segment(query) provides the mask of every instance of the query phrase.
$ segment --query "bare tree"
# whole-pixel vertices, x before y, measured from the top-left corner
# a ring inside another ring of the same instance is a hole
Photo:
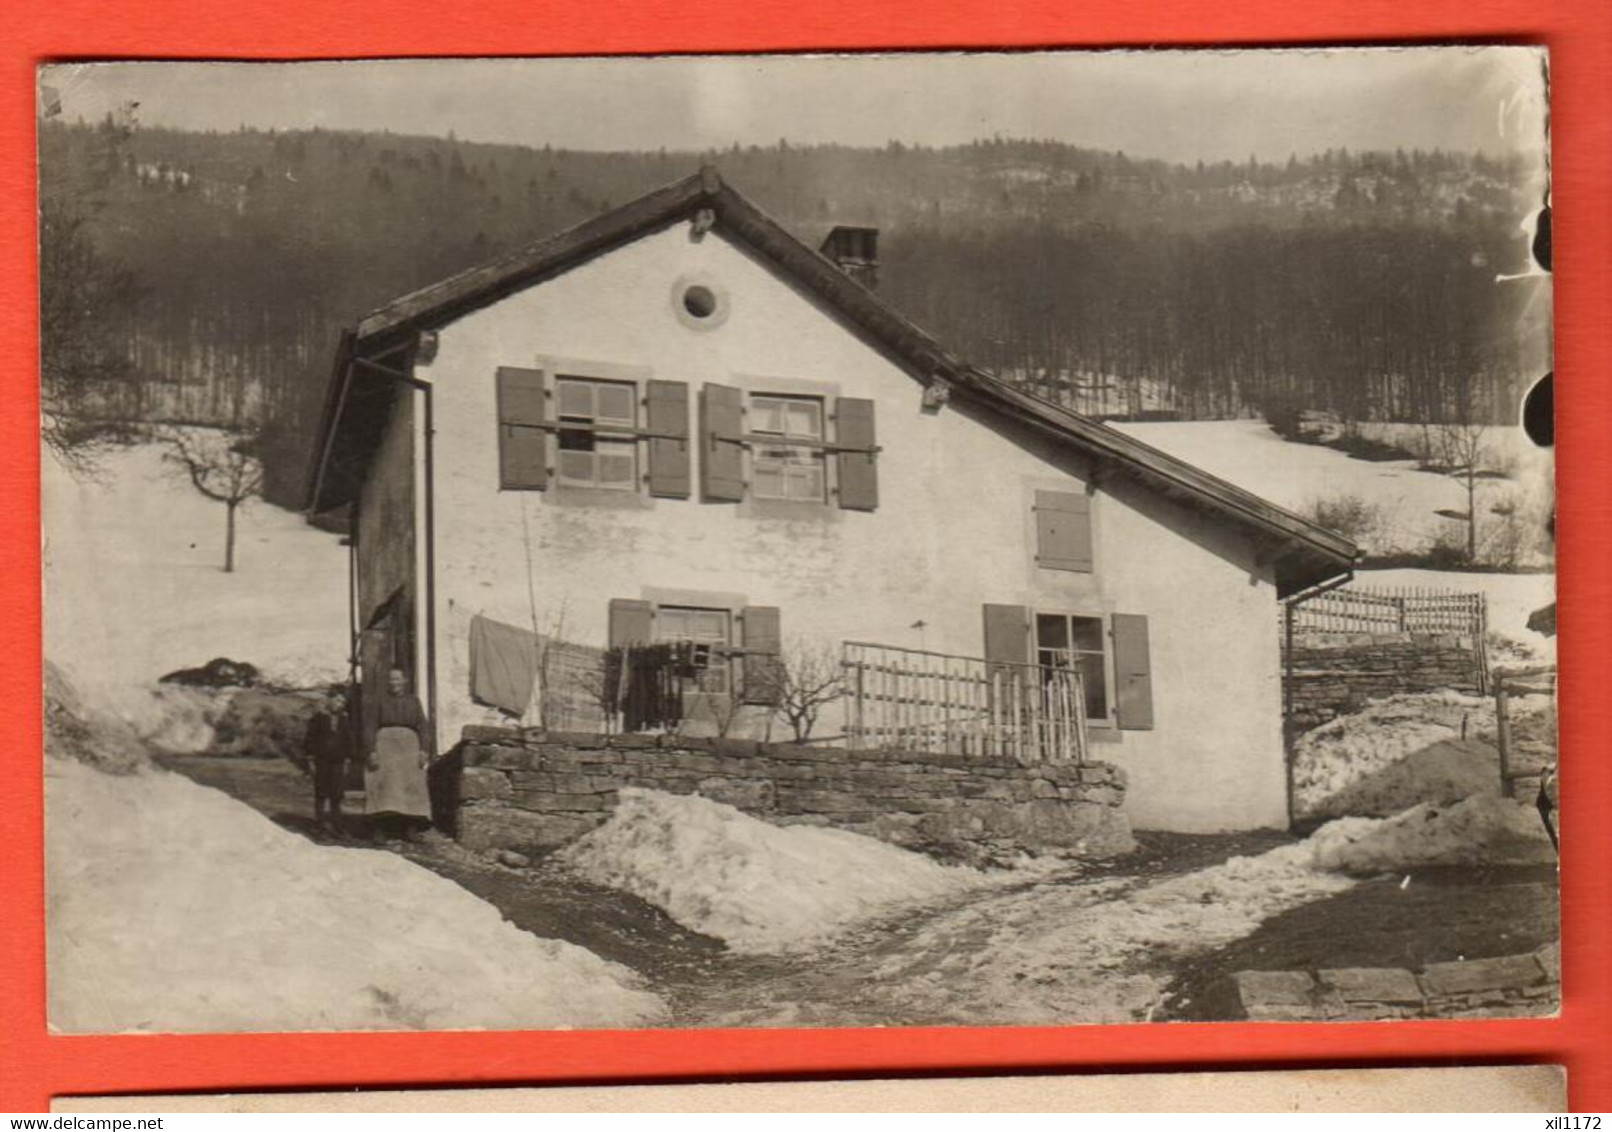
[[[1466,523],[1466,558],[1469,563],[1476,562],[1478,526],[1476,502],[1476,488],[1478,480],[1495,474],[1482,469],[1482,463],[1490,458],[1488,425],[1470,422],[1439,425],[1436,441],[1443,472],[1463,483],[1468,498],[1465,512],[1441,509],[1436,513]]]
[[[224,572],[234,572],[237,511],[247,500],[262,494],[263,468],[255,453],[256,434],[173,429],[163,437],[170,448],[164,459],[182,469],[199,493],[226,506],[226,539]]]
[[[809,739],[822,711],[847,694],[838,657],[830,646],[797,641],[772,669],[772,677],[776,682],[777,711],[793,729],[795,742],[804,742]]]

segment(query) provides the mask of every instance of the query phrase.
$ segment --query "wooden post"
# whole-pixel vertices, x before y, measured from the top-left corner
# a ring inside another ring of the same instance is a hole
[[[1512,796],[1512,780],[1510,774],[1509,756],[1510,750],[1510,727],[1506,685],[1503,677],[1495,681],[1497,739],[1501,785],[1501,795],[1508,798]]]
[[[1284,661],[1286,678],[1284,682],[1284,723],[1292,718],[1294,707],[1294,650],[1296,609],[1293,602],[1284,604],[1285,638],[1285,652]]]

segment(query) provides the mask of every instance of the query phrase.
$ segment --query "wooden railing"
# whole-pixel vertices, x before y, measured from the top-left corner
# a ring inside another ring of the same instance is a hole
[[[1387,588],[1350,585],[1281,603],[1284,649],[1291,649],[1297,637],[1312,633],[1342,633],[1452,635],[1470,638],[1475,682],[1479,694],[1488,694],[1490,687],[1487,636],[1487,598],[1482,592],[1461,592],[1419,587]],[[1291,716],[1292,705],[1289,697],[1285,711]]]
[[[1387,588],[1347,586],[1302,599],[1293,610],[1295,632],[1347,632],[1453,634],[1481,638],[1487,629],[1485,596],[1481,593],[1448,591],[1429,588]]]
[[[1010,759],[1022,764],[1086,762],[1087,747],[1084,693],[1079,672],[1071,667],[989,662],[979,658],[848,641],[843,646],[842,663],[847,691],[847,740],[852,747],[903,750],[989,759]]]

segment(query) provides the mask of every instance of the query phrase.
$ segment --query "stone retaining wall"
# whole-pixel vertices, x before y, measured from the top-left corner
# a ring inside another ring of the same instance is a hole
[[[1284,656],[1284,678],[1292,710],[1288,721],[1290,729],[1304,731],[1359,709],[1366,701],[1395,694],[1450,689],[1477,694],[1481,689],[1482,655],[1477,638],[1453,635],[1398,633],[1303,633],[1296,636],[1289,669]]]
[[[1533,952],[1518,955],[1430,964],[1417,973],[1404,968],[1345,968],[1310,971],[1244,971],[1233,977],[1242,1007],[1247,1019],[1291,1021],[1540,1016],[1554,1014],[1560,1007],[1560,944],[1552,944]]]
[[[543,733],[469,727],[458,752],[462,768],[455,800],[457,835],[465,845],[482,852],[544,853],[590,831],[607,818],[624,786],[706,796],[778,824],[811,823],[848,829],[899,844],[974,859],[999,851],[1060,850],[1098,858],[1128,852],[1133,845],[1124,809],[1124,772],[1109,764],[1029,766],[905,752],[853,751],[751,741],[664,736]]]

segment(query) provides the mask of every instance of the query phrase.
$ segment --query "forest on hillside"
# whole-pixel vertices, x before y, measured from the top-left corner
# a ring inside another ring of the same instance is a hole
[[[1333,411],[1345,420],[1510,420],[1527,383],[1518,289],[1495,283],[1497,274],[1524,271],[1527,248],[1520,224],[1537,171],[1477,153],[1328,151],[1272,163],[1165,164],[1051,142],[992,139],[954,148],[772,145],[703,153],[604,153],[489,145],[442,138],[318,130],[197,133],[147,128],[110,118],[100,123],[41,123],[42,308],[47,403],[53,375],[72,384],[79,409],[119,418],[165,417],[262,429],[269,498],[297,505],[310,442],[340,329],[395,296],[579,222],[711,163],[741,191],[812,245],[835,223],[869,224],[882,229],[880,290],[902,311],[963,356],[1055,400],[1095,413],[1223,417],[1301,408]]]

